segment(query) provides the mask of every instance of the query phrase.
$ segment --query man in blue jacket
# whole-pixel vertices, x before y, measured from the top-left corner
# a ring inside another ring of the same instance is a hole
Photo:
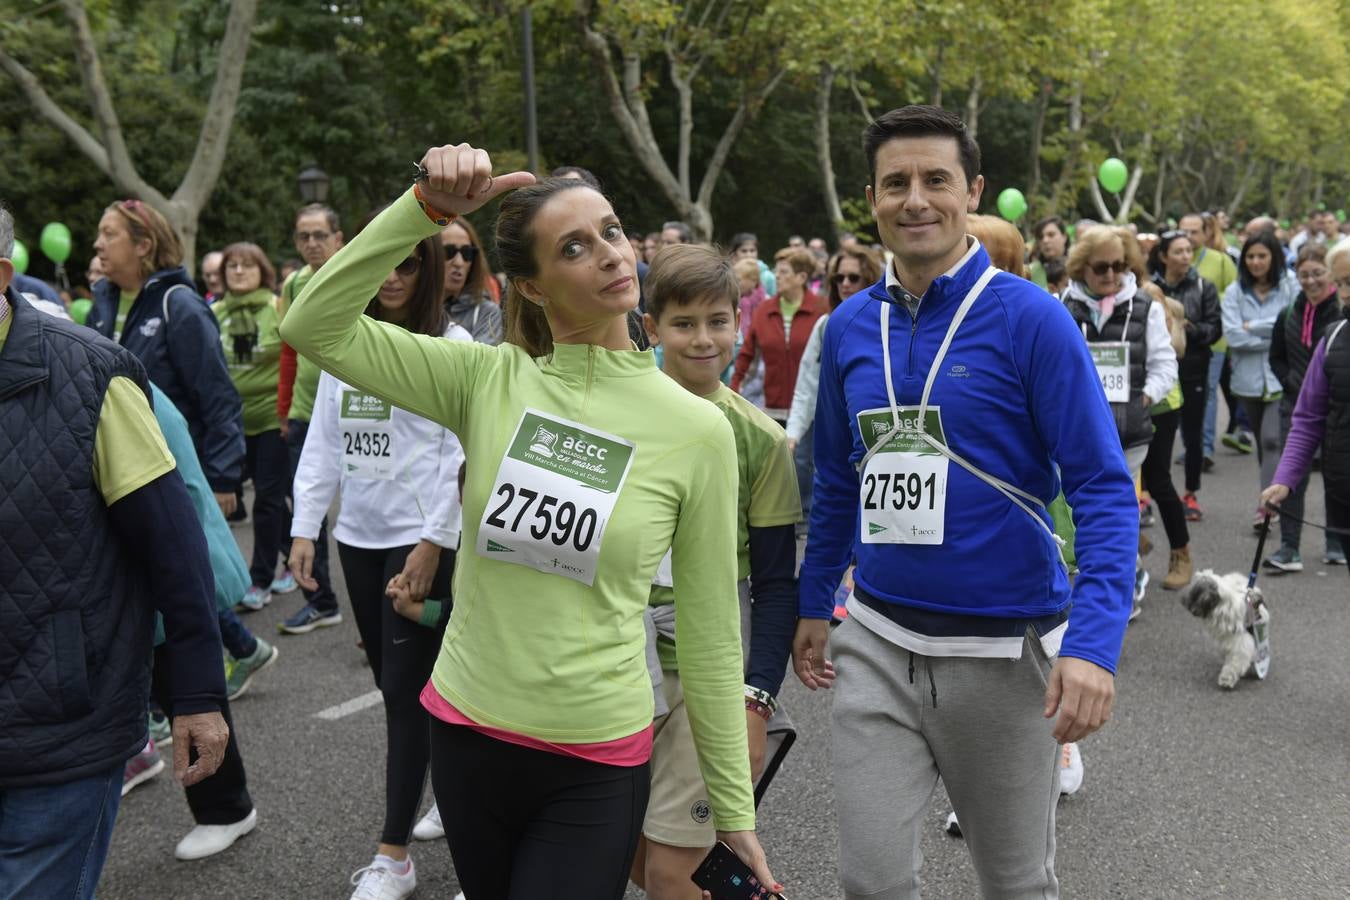
[[[145,746],[154,612],[162,613],[167,641],[158,653],[159,695],[173,719],[175,776],[186,786],[197,786],[221,765],[228,741],[221,656],[207,548],[190,499],[152,414],[144,367],[131,353],[82,327],[41,313],[12,290],[0,298],[0,613],[0,897],[93,897],[108,846],[121,792],[124,763]],[[0,208],[0,294],[12,276],[13,219]]]
[[[942,777],[961,823],[985,896],[1054,897],[1054,809],[1059,790],[1056,743],[1081,740],[1110,718],[1115,670],[1130,609],[1137,539],[1137,508],[1114,422],[1086,345],[1063,306],[1032,283],[998,271],[965,227],[983,191],[978,147],[956,115],[934,107],[914,106],[888,112],[868,128],[863,139],[873,181],[866,191],[883,242],[895,255],[883,281],[843,302],[825,329],[816,421],[814,504],[800,584],[800,619],[793,665],[807,687],[828,687],[835,676],[825,654],[834,593],[849,562],[857,560],[848,618],[832,637],[838,694],[833,707],[834,781],[840,818],[841,870],[846,897],[876,900],[917,896],[921,826],[938,777]],[[1075,520],[1078,575],[1071,589],[1045,507],[1059,493],[1061,481]]]

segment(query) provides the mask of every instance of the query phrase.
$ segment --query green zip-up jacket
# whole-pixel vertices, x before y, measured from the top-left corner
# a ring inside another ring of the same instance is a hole
[[[557,743],[605,742],[636,734],[652,722],[653,696],[645,662],[644,612],[653,576],[667,549],[672,549],[679,667],[702,770],[718,830],[751,830],[755,822],[746,740],[736,558],[737,457],[731,427],[716,406],[683,390],[656,368],[651,352],[611,351],[590,345],[558,345],[550,356],[534,359],[518,346],[460,342],[418,335],[361,315],[382,281],[421,239],[438,232],[407,191],[317,272],[284,318],[282,339],[341,380],[445,426],[459,436],[470,464],[463,494],[464,526],[454,579],[454,606],[431,682],[450,704],[478,723]],[[501,503],[492,493],[498,471],[526,408],[624,438],[635,445],[627,475],[605,530],[593,585],[476,553],[483,518]]]
[[[276,412],[281,341],[278,335],[278,316],[273,293],[264,288],[241,296],[228,293],[211,307],[220,325],[221,338],[231,377],[242,401],[244,432],[245,436],[253,436],[279,427]]]

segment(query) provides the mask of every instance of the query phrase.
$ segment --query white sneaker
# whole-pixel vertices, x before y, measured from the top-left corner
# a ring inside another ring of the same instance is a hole
[[[1075,793],[1081,788],[1084,776],[1084,768],[1080,753],[1075,743],[1065,743],[1062,748],[1059,772],[1061,794],[1070,795]]]
[[[221,852],[233,845],[239,838],[253,830],[258,822],[255,808],[243,819],[238,822],[226,825],[196,825],[175,847],[175,857],[180,860],[194,860],[204,858]]]
[[[957,814],[953,811],[948,814],[945,824],[944,829],[946,833],[953,837],[961,838],[963,834],[957,818]]]
[[[466,900],[465,894],[462,892],[458,892],[455,896],[454,900]]]
[[[417,882],[414,865],[410,856],[407,860],[407,871],[399,875],[390,866],[398,864],[387,856],[377,855],[371,865],[358,870],[351,876],[351,883],[356,887],[349,900],[401,900],[411,895],[415,890]]]
[[[413,829],[412,835],[415,839],[424,841],[435,840],[444,837],[445,832],[437,805],[434,802],[428,811],[416,824]]]

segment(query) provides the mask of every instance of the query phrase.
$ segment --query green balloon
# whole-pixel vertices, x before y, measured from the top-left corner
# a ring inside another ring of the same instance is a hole
[[[1024,194],[1018,189],[1009,187],[1003,190],[997,198],[997,207],[1001,216],[1009,221],[1015,221],[1023,216],[1027,209],[1027,203]]]
[[[1346,220],[1346,213],[1344,209],[1338,209],[1336,212],[1336,217],[1339,222],[1344,223]]]
[[[1317,207],[1319,211],[1326,211],[1326,204],[1323,200],[1318,202]]]
[[[69,313],[72,319],[79,324],[84,325],[92,304],[92,300],[81,298],[73,301],[69,308]]]
[[[1105,160],[1101,165],[1098,172],[1098,180],[1102,187],[1113,193],[1119,193],[1125,186],[1128,179],[1128,169],[1125,163],[1119,159],[1113,157]]]
[[[26,273],[29,263],[29,254],[25,245],[20,241],[16,239],[10,257],[12,263],[16,271],[21,274]]]
[[[44,255],[57,264],[62,265],[70,256],[72,245],[72,238],[70,230],[65,224],[58,222],[49,223],[44,227],[40,236],[40,246]]]

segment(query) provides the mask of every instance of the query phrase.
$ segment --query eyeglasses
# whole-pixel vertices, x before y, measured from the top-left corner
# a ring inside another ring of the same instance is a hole
[[[294,236],[296,243],[303,244],[311,242],[322,243],[326,242],[333,236],[331,232],[323,231],[315,231],[313,232],[296,232]]]
[[[457,255],[461,257],[465,263],[472,264],[476,258],[478,253],[478,248],[471,244],[460,245],[446,244],[444,248],[445,257],[446,261],[453,260]]]
[[[1325,270],[1316,270],[1312,271],[1300,271],[1295,274],[1299,281],[1317,281],[1326,278],[1329,273]]]
[[[407,258],[395,267],[395,272],[400,275],[407,277],[415,274],[420,270],[421,261],[419,257],[415,255]]]
[[[1117,260],[1110,262],[1099,262],[1091,263],[1089,267],[1093,273],[1099,277],[1103,277],[1109,272],[1120,274],[1126,271],[1128,267],[1128,263],[1124,260]]]
[[[863,276],[859,273],[844,273],[840,272],[833,275],[832,279],[834,284],[838,285],[846,281],[850,284],[860,284],[863,280]]]

